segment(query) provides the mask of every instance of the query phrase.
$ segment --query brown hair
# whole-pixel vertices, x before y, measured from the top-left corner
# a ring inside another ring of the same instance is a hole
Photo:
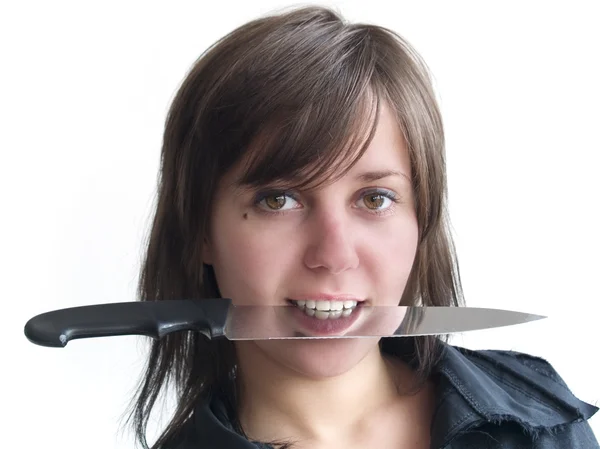
[[[376,125],[381,102],[386,101],[394,111],[409,148],[419,232],[417,256],[400,304],[436,306],[460,305],[462,297],[457,263],[446,216],[446,186],[444,136],[442,122],[426,66],[409,44],[395,32],[375,25],[346,23],[338,13],[324,7],[304,7],[266,16],[243,25],[215,43],[195,63],[178,90],[167,117],[162,150],[158,200],[139,285],[140,300],[220,297],[212,268],[202,263],[203,238],[208,231],[212,199],[218,182],[234,165],[247,161],[242,183],[260,186],[276,179],[288,179],[300,186],[322,182],[350,168],[367,147]],[[197,403],[217,394],[223,400],[235,429],[243,433],[236,412],[235,351],[231,341],[209,341],[200,334],[180,332],[153,342],[131,415],[138,440],[146,447],[146,426],[157,399],[167,386],[175,386],[178,403],[173,418],[153,447],[157,448],[177,434]],[[414,364],[425,379],[439,354],[439,337],[427,336],[414,338]],[[382,345],[393,352],[398,339],[382,339]]]

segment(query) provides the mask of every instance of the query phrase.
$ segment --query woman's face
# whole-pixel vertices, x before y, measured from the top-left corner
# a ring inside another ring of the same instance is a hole
[[[410,161],[407,146],[391,111],[384,106],[373,141],[360,160],[341,179],[309,191],[278,191],[276,186],[268,186],[256,192],[237,188],[229,182],[237,173],[232,173],[223,179],[215,197],[211,228],[204,254],[204,262],[213,266],[221,295],[238,304],[267,305],[288,305],[296,299],[298,321],[285,322],[303,332],[315,322],[314,330],[326,332],[335,327],[335,320],[356,312],[354,305],[398,305],[412,267],[418,242],[418,229],[411,183]],[[376,339],[326,339],[322,340],[278,340],[245,342],[238,349],[279,364],[309,377],[324,377],[338,375],[350,369],[377,347]],[[309,309],[333,309],[329,312]]]

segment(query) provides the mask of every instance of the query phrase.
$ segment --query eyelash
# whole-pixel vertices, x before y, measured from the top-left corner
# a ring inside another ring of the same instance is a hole
[[[254,207],[261,213],[269,215],[284,215],[292,210],[266,210],[260,207],[260,203],[266,198],[274,196],[284,196],[289,197],[294,201],[299,202],[298,197],[293,192],[282,190],[273,190],[269,191],[259,192],[255,197],[253,201]],[[379,195],[389,199],[392,203],[397,204],[401,202],[400,198],[395,192],[385,189],[370,189],[361,193],[360,198],[361,199],[369,195]],[[380,216],[388,214],[393,207],[393,205],[383,210],[369,210],[370,213]]]

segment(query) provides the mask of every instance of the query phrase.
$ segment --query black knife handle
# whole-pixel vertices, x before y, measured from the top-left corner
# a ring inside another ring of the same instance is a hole
[[[42,346],[55,347],[64,347],[71,340],[85,338],[127,335],[143,335],[157,339],[173,332],[190,330],[199,332],[211,339],[225,336],[225,328],[231,300],[226,298],[212,298],[210,299],[142,301],[103,304],[75,307],[46,312],[31,318],[25,325],[24,332],[29,341]]]

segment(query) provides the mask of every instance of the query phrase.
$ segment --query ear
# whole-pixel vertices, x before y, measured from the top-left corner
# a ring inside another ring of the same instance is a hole
[[[212,265],[213,261],[212,260],[212,250],[211,245],[207,237],[206,239],[206,236],[203,240],[202,255],[202,262],[207,265]]]

